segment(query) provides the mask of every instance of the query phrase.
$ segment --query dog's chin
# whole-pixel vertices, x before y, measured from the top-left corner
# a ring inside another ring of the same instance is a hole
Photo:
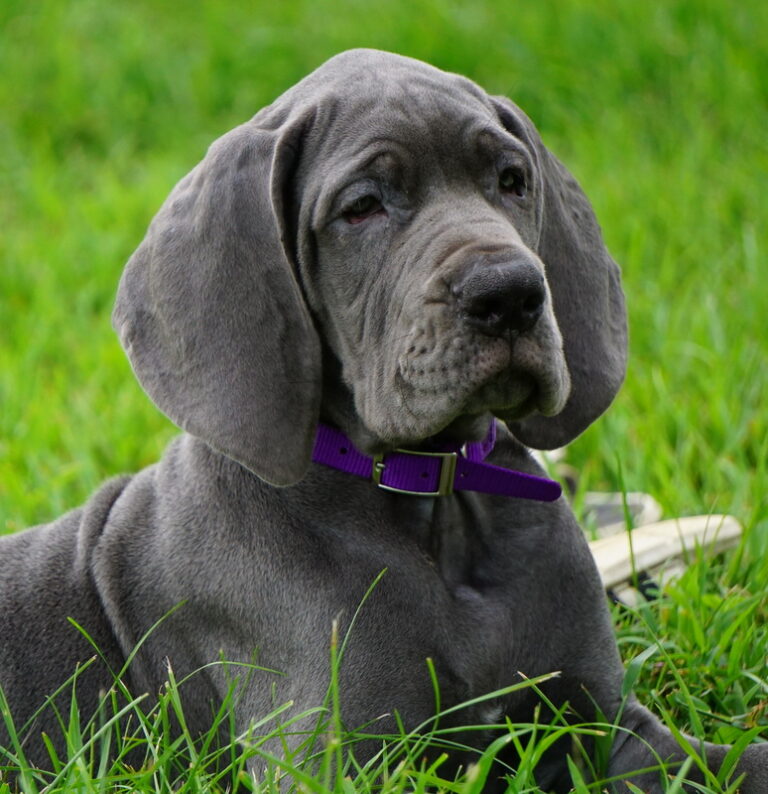
[[[430,436],[430,440],[439,443],[451,443],[462,444],[467,442],[482,441],[487,437],[489,429],[493,416],[491,412],[482,412],[477,414],[466,414],[455,418],[447,425]]]
[[[553,366],[534,371],[517,371],[510,369],[503,372],[479,389],[474,398],[477,403],[505,422],[518,421],[534,414],[553,416],[563,410],[570,392],[570,378],[566,366]]]

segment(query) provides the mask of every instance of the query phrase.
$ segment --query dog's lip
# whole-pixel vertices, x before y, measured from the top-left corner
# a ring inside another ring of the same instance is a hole
[[[505,422],[518,422],[530,416],[538,414],[545,416],[554,416],[562,411],[567,400],[567,396],[556,400],[543,398],[541,389],[536,386],[527,399],[515,407],[505,406],[492,409],[493,414]]]
[[[539,366],[528,365],[523,367],[510,366],[501,371],[480,386],[469,399],[468,404],[475,400],[483,401],[483,391],[488,392],[485,396],[486,406],[497,415],[503,414],[516,420],[535,413],[547,416],[554,416],[562,411],[570,394],[570,377],[564,361],[555,361]],[[507,395],[513,398],[506,402]],[[527,388],[527,394],[521,394]]]
[[[539,381],[538,412],[545,416],[554,416],[560,413],[565,407],[571,392],[571,382],[569,370],[563,360],[563,365],[552,369],[547,375]]]
[[[566,377],[567,385],[543,384],[541,379],[534,378],[534,387],[527,398],[516,406],[503,406],[493,409],[495,415],[507,422],[522,420],[531,415],[538,414],[549,417],[559,414],[565,407],[570,391],[570,380]]]
[[[494,415],[506,422],[513,421],[518,421],[539,411],[538,402],[538,389],[534,388],[527,398],[516,406],[503,406],[495,407],[491,409]]]

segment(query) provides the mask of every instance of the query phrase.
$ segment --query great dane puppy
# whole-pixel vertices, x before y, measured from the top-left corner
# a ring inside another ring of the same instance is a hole
[[[625,311],[618,268],[607,252],[589,203],[574,179],[543,144],[531,121],[508,99],[491,96],[467,79],[397,55],[358,49],[333,58],[247,122],[215,141],[204,159],[170,194],[123,273],[113,320],[139,381],[155,404],[184,430],[156,466],[107,484],[86,505],[49,524],[0,540],[0,683],[21,726],[94,650],[68,618],[88,631],[105,658],[78,678],[77,695],[83,715],[91,713],[136,644],[157,623],[128,668],[124,681],[134,694],[160,691],[171,663],[178,679],[202,667],[182,688],[191,730],[205,731],[233,675],[210,663],[220,658],[271,668],[244,676],[236,712],[237,730],[288,700],[297,712],[323,703],[329,680],[329,634],[336,618],[343,636],[372,582],[382,573],[351,628],[340,672],[342,718],[347,728],[392,731],[396,713],[408,729],[429,721],[436,704],[427,658],[434,664],[443,709],[543,673],[560,672],[540,689],[575,720],[620,719],[607,771],[652,792],[663,791],[662,772],[636,772],[664,761],[678,767],[685,755],[669,731],[634,699],[621,703],[622,670],[603,591],[583,534],[527,450],[567,444],[606,409],[623,381],[626,353]],[[469,746],[490,742],[494,723],[530,721],[541,696],[529,688],[463,710],[456,721],[490,728],[460,737]],[[768,792],[768,744],[750,745],[736,774],[746,773],[743,792]],[[538,767],[543,790],[568,791],[567,745],[557,745]],[[52,708],[45,708],[28,728],[28,756],[45,764],[41,731],[61,742]],[[717,770],[728,748],[706,745],[707,762]],[[512,477],[512,494],[483,480]]]

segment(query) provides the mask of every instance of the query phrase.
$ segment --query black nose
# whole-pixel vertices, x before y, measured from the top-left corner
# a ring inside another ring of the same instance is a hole
[[[542,314],[546,296],[544,277],[533,263],[526,261],[514,261],[508,263],[476,265],[464,278],[453,286],[453,294],[457,299],[460,312],[468,324],[488,336],[501,336],[510,331],[524,333],[532,329]]]

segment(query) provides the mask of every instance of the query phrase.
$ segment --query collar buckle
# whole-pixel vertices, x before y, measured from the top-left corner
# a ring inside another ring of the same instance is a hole
[[[451,495],[454,490],[454,483],[458,457],[458,452],[425,452],[401,449],[397,449],[392,453],[381,453],[373,456],[373,465],[371,475],[372,481],[379,487],[385,490],[402,494],[433,497]],[[384,458],[392,454],[402,454],[420,457],[437,458],[442,458],[437,490],[429,491],[410,490],[388,485],[382,482],[382,477],[387,465]]]

